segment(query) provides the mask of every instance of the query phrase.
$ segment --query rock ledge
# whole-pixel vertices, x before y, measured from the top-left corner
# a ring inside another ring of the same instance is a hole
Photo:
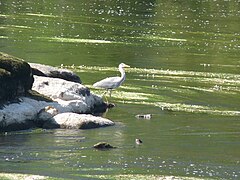
[[[107,106],[99,96],[92,94],[88,88],[80,83],[81,82],[79,77],[71,71],[59,69],[53,67],[34,64],[34,67],[43,67],[44,72],[42,72],[43,76],[32,75],[31,69],[28,63],[0,52],[0,81],[2,86],[0,88],[0,132],[23,130],[36,127],[47,128],[63,128],[86,129],[102,127],[114,125],[114,123],[108,119],[91,115],[90,114],[106,111]],[[16,61],[20,70],[11,66],[5,66],[5,63],[12,64]],[[23,71],[21,68],[21,63],[27,68],[27,72]],[[62,75],[69,80],[65,80],[60,78]],[[9,78],[14,78],[11,83],[8,82]],[[11,86],[16,80],[17,86]],[[38,73],[41,74],[41,68],[38,68]],[[50,69],[51,73],[47,73],[46,69]],[[54,77],[46,77],[51,75],[54,74]],[[13,88],[10,92],[9,88]],[[73,81],[68,81],[72,78]]]

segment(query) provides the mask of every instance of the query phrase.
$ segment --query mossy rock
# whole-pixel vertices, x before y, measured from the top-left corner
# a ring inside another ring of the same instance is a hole
[[[18,96],[25,95],[28,90],[32,88],[33,81],[34,81],[30,65],[26,62],[21,59],[12,56],[4,53],[0,52],[0,85],[1,83],[0,92],[0,101],[9,100],[13,99]]]

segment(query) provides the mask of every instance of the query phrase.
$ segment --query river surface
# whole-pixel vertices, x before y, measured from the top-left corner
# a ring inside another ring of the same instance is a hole
[[[114,91],[108,101],[115,103],[116,107],[108,111],[104,116],[116,122],[116,126],[90,130],[33,130],[0,135],[0,172],[37,174],[66,179],[99,178],[114,179],[141,175],[146,178],[152,175],[158,175],[224,179],[240,179],[240,173],[240,30],[240,4],[238,0],[188,0],[184,1],[172,0],[167,1],[157,0],[142,1],[134,0],[100,0],[36,1],[0,0],[0,51],[14,55],[27,61],[65,67],[79,74],[83,83],[95,93],[101,95],[103,91],[92,88],[93,83],[108,76],[114,76],[119,74],[117,67],[119,63],[123,62],[131,66],[126,72],[127,78],[123,86]],[[107,151],[98,151],[91,147],[99,141],[106,141],[119,148]],[[137,114],[152,114],[152,119],[136,119]],[[140,138],[144,143],[140,146],[135,145],[135,138]]]

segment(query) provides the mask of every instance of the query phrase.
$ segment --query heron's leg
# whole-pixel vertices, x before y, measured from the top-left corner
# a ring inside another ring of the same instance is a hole
[[[105,92],[104,90],[104,94],[103,92],[102,97],[105,96],[106,93],[107,95],[108,91],[107,89]]]
[[[112,89],[109,89],[109,95],[111,98]]]
[[[104,96],[107,104],[108,104],[108,101],[107,96],[108,95]],[[107,89],[106,93],[106,95],[108,91]]]
[[[106,95],[108,93],[108,89],[106,89],[102,95],[101,98],[102,96],[102,100],[104,97],[106,101],[108,104],[108,101]]]
[[[108,104],[108,100],[106,96],[105,97],[107,105]]]

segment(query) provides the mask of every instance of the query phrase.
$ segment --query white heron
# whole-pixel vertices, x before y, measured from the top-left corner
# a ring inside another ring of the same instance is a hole
[[[125,81],[126,77],[126,76],[124,68],[129,68],[130,66],[123,63],[122,63],[120,64],[119,65],[119,70],[121,74],[121,77],[117,76],[115,77],[109,77],[97,82],[93,84],[94,87],[106,89],[107,90],[104,94],[109,91],[110,91],[110,98],[111,96],[111,92],[112,90],[117,88],[118,87]]]

